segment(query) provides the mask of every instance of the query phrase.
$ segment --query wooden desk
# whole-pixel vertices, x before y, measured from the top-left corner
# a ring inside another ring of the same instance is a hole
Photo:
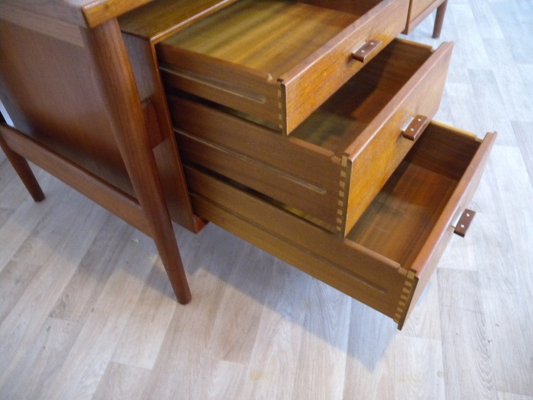
[[[459,209],[465,206],[474,189],[494,138],[490,134],[483,143],[470,135],[437,124],[430,127],[423,144],[414,147],[415,154],[398,167],[406,152],[402,153],[375,182],[368,201],[346,228],[342,219],[335,235],[296,215],[288,204],[276,205],[188,166],[186,172],[181,160],[159,68],[157,44],[196,22],[230,6],[237,0],[163,0],[155,2],[110,0],[97,2],[68,0],[43,2],[0,1],[0,96],[16,128],[0,126],[0,144],[35,200],[42,200],[43,195],[24,158],[29,159],[131,224],[154,239],[178,299],[182,304],[190,301],[190,293],[172,228],[173,221],[196,233],[203,227],[204,217],[390,316],[401,326],[432,272],[451,232],[449,225]],[[422,176],[428,182],[443,186],[443,196],[448,202],[435,207],[423,191],[413,191],[425,210],[413,233],[423,235],[414,251],[402,247],[400,261],[388,253],[401,238],[401,230],[410,224],[409,215],[397,218],[391,236],[372,244],[373,229],[379,225],[379,204],[376,218],[361,216],[362,224],[355,224],[374,196],[386,203],[388,196],[385,181],[397,167],[403,194]],[[409,2],[405,0],[365,0],[366,14],[337,37],[335,49],[342,49],[348,36],[360,42],[348,61],[366,63],[385,47],[381,40],[384,29],[393,29],[396,35],[406,26]],[[309,108],[301,99],[293,110],[305,109],[308,116],[359,69],[345,67],[333,85],[314,85],[320,101]],[[310,68],[331,68],[328,59],[343,61],[343,57],[325,57],[332,48],[329,41],[320,52],[319,61],[310,60]],[[318,11],[316,15],[345,16],[356,8],[353,4],[338,2],[339,13]],[[347,184],[350,172],[345,171],[348,161],[339,158],[333,161],[341,164],[340,187]],[[321,0],[308,0],[302,7],[336,7]],[[349,209],[361,199],[339,201],[339,207]],[[306,117],[300,117],[283,133],[290,134]],[[381,131],[376,128],[367,134],[369,140],[379,136]],[[386,148],[378,146],[371,153],[375,157]],[[359,33],[380,37],[375,43]],[[393,110],[400,102],[395,97],[388,109]],[[448,149],[444,154],[435,154],[434,147]],[[445,48],[437,54],[449,54],[450,48]],[[360,151],[352,150],[354,163]],[[415,128],[421,132],[428,121]],[[372,52],[372,56],[358,54],[366,51]]]

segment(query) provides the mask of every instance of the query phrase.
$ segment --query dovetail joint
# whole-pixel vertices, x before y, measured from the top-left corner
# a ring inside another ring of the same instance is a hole
[[[279,123],[278,125],[281,130],[284,130],[284,126],[283,109],[283,101],[282,86],[278,84],[278,115]]]
[[[347,196],[346,194],[347,182],[349,178],[348,167],[348,159],[345,154],[342,158],[340,175],[339,182],[338,204],[337,213],[336,228],[338,233],[344,234],[343,230],[345,225],[346,215],[346,206]]]
[[[405,318],[409,305],[411,301],[415,286],[416,275],[414,270],[407,270],[400,268],[400,273],[405,276],[404,284],[403,285],[398,303],[394,316],[394,321],[399,324],[403,323],[403,319]]]

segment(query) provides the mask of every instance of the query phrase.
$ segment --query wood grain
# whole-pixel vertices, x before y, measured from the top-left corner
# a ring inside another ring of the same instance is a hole
[[[40,397],[46,385],[48,377],[58,371],[68,354],[79,332],[81,325],[75,322],[60,319],[48,318],[42,326],[35,340],[35,346],[32,350],[17,367],[15,374],[23,374],[32,380],[29,384],[17,379],[11,379],[4,387],[2,391],[2,396],[8,398],[16,398],[28,393],[28,398],[32,397],[36,398]]]
[[[19,1],[13,0],[4,0],[2,5],[14,10],[24,12],[30,12],[40,17],[50,17],[57,19],[66,23],[78,25],[81,27],[94,27],[146,4],[154,0],[67,0],[63,1],[59,0],[52,0],[43,2],[36,0]]]
[[[101,74],[99,74],[101,89],[108,94],[110,112],[114,115],[116,141],[122,158],[124,162],[143,211],[152,236],[160,253],[162,260],[179,302],[184,304],[190,302],[191,296],[179,251],[174,235],[168,209],[166,205],[155,159],[150,146],[150,141],[133,73],[117,20],[112,20],[93,30],[92,44]]]
[[[85,4],[81,5],[83,14],[88,26],[92,28],[102,24],[143,5],[151,2],[154,0],[98,0],[89,2],[84,1]],[[71,0],[75,2],[79,2],[79,0]]]
[[[69,161],[51,151],[19,132],[11,128],[0,126],[0,132],[7,141],[6,145],[18,152],[71,186],[100,204],[111,212],[125,219],[130,220],[132,225],[146,234],[152,234],[145,217],[137,201],[126,194],[121,193],[104,181],[81,169]],[[42,199],[42,192],[39,195],[38,184],[35,180],[31,187],[38,199]]]
[[[444,2],[440,4],[437,8],[435,19],[435,23],[433,32],[432,37],[435,38],[439,38],[441,34],[442,29],[444,22],[446,12],[448,3],[448,1],[446,0]]]
[[[135,36],[123,34],[124,43],[127,48],[140,97],[144,107],[145,121],[164,195],[169,212],[173,221],[194,232],[198,230],[200,225],[193,214],[186,185],[184,183],[184,177],[175,137],[169,115],[168,109],[160,76],[158,72],[155,51],[151,43]]]
[[[404,33],[410,33],[424,20],[437,9],[437,14],[435,18],[434,28],[432,36],[434,38],[439,38],[443,25],[447,3],[445,0],[410,0],[409,12],[406,27]]]
[[[10,360],[9,368],[4,368],[0,376],[0,387],[7,392],[12,391],[12,385],[17,381],[13,378],[19,375],[19,368],[25,366],[28,343],[33,343],[35,337],[41,330],[41,326],[46,320],[49,312],[75,270],[72,266],[78,265],[104,221],[106,215],[101,209],[94,207],[89,207],[81,211],[74,207],[71,200],[79,195],[73,191],[58,202],[59,207],[48,213],[47,218],[40,221],[36,231],[40,233],[27,239],[17,252],[21,265],[28,264],[37,266],[41,263],[48,263],[45,265],[57,264],[60,269],[39,268],[31,280],[18,301],[2,321],[2,337],[12,337],[9,341],[2,339],[2,345],[0,351],[3,360]],[[65,242],[63,237],[57,236],[55,232],[62,223],[58,218],[61,214],[68,217],[71,221],[68,233],[72,238],[72,242]],[[42,317],[40,321],[33,320],[30,313],[31,309],[40,311]],[[81,224],[86,226],[90,233],[78,229]],[[53,252],[49,245],[59,250]],[[45,291],[36,290],[37,286]],[[29,308],[25,306],[29,304],[33,305]]]
[[[38,208],[34,201],[27,197],[27,191],[24,189],[23,195],[19,192],[18,196],[13,199],[18,202],[18,205],[5,221],[0,230],[0,238],[2,245],[0,249],[0,269],[4,268],[17,251],[21,244],[27,239],[31,232],[38,224],[51,206],[47,202],[43,202]],[[21,186],[19,182],[14,180],[5,186],[6,192],[16,193],[16,187]],[[22,224],[29,224],[30,230],[21,230],[16,228]],[[51,179],[48,175],[48,181]],[[43,183],[49,183],[46,181]]]
[[[51,398],[70,398],[75,394],[80,397],[91,397],[95,393],[118,344],[124,329],[142,291],[144,281],[148,276],[151,270],[145,266],[154,264],[157,256],[151,239],[137,233],[136,240],[129,240],[123,251],[115,269],[100,292],[97,300],[91,305],[91,310],[70,351],[56,375],[56,379],[49,381],[41,396]],[[85,343],[89,340],[94,340],[96,346],[86,347]],[[124,295],[119,298],[113,296],[118,291]],[[78,362],[81,360],[94,360],[91,362]],[[65,378],[70,384],[64,385]]]
[[[80,47],[85,47],[85,41],[81,27],[48,16],[18,8],[3,2],[0,6],[0,14],[1,18],[12,23],[33,31],[61,40]]]
[[[528,173],[531,182],[533,185],[533,139],[528,132],[533,131],[533,124],[530,122],[521,122],[517,121],[512,123],[513,127],[517,140],[520,144],[520,150],[523,159],[526,165],[526,169]]]
[[[38,202],[44,200],[45,196],[28,163],[23,157],[13,151],[8,145],[3,136],[3,133],[8,131],[10,128],[6,126],[0,120],[0,147],[24,184],[26,188],[34,200]]]
[[[320,7],[302,2],[256,2],[245,0],[236,3],[196,24],[190,28],[167,39],[158,45],[158,54],[165,67],[165,74],[168,85],[197,95],[247,113],[275,126],[286,134],[290,133],[364,65],[348,57],[355,48],[372,37],[380,40],[385,46],[402,30],[401,21],[397,16],[407,13],[408,1],[358,2],[351,6],[349,11],[337,10],[333,7]]]
[[[103,100],[106,96],[97,81],[97,63],[94,56],[86,45],[81,47],[22,26],[0,20],[0,51],[5,62],[0,63],[0,94],[3,103],[18,130],[42,143],[46,143],[49,149],[126,193],[132,195],[132,188],[116,145],[111,133],[115,129],[108,108]],[[85,43],[90,35],[87,30],[79,29]]]
[[[441,98],[452,48],[451,44],[445,44],[433,53],[429,48],[397,39],[315,112],[287,138],[276,134],[270,130],[226,112],[210,103],[202,104],[184,96],[170,96],[170,106],[183,158],[188,162],[204,167],[264,194],[327,229],[343,236],[347,234],[414,143],[401,137],[402,129],[410,117],[420,114],[431,118],[436,112]]]
[[[107,399],[126,400],[137,400],[141,399],[142,391],[150,375],[150,371],[141,368],[137,368],[122,364],[111,362],[105,372],[92,399],[99,399],[103,400]]]
[[[150,2],[154,0],[67,0],[63,1],[57,0],[52,0],[44,2],[36,0],[30,0],[21,2],[13,0],[4,0],[2,6],[10,9],[10,12],[29,12],[40,18],[45,18],[50,17],[65,23],[77,25],[81,27],[94,27]]]
[[[368,62],[399,34],[403,28],[399,25],[406,15],[408,6],[407,1],[357,2],[353,3],[367,8],[373,2],[374,8],[370,9],[352,24],[348,32],[337,45],[321,51],[320,57],[315,60],[303,69],[304,62],[282,76],[283,84],[283,97],[286,103],[285,116],[287,120],[283,129],[284,133],[290,133],[327,99],[340,88],[366,64],[353,60],[351,54],[369,40],[376,40],[382,44],[367,58]],[[324,80],[324,75],[329,78]],[[310,62],[310,58],[304,61]]]
[[[120,364],[149,370],[153,368],[166,332],[176,308],[176,303],[172,299],[172,288],[164,271],[164,267],[158,263],[152,269],[147,279],[147,285],[142,291],[122,334],[113,356],[113,361]]]
[[[298,135],[292,135],[287,138],[277,134],[259,125],[251,123],[244,119],[202,103],[182,96],[169,96],[168,101],[174,125],[178,131],[182,131],[208,142],[254,159],[267,165],[271,165],[290,174],[294,175],[315,186],[333,189],[337,188],[336,182],[339,172],[340,157],[324,145],[315,144],[303,137],[299,139]],[[323,135],[328,137],[333,135]]]
[[[52,318],[76,322],[83,325],[90,316],[94,304],[100,295],[108,279],[113,273],[113,266],[121,262],[120,258],[129,241],[134,239],[134,229],[118,218],[108,216],[103,227],[96,235],[89,251],[85,254],[78,267],[61,294],[50,313]],[[70,301],[75,298],[75,302]]]
[[[431,119],[437,111],[444,88],[452,50],[452,44],[444,44],[431,55],[426,55],[427,59],[412,74],[407,82],[400,88],[392,99],[368,125],[365,129],[350,145],[346,151],[349,161],[350,175],[349,188],[346,192],[347,201],[344,209],[345,220],[341,226],[342,234],[347,235],[367,207],[413,145],[412,141],[401,139],[401,133],[409,119],[420,115]],[[394,42],[399,48],[390,50],[397,60],[384,66],[378,62],[375,71],[381,71],[383,81],[394,80],[396,74],[405,69],[411,71],[413,67],[404,65],[423,57],[426,49],[411,45]],[[373,70],[365,69],[363,78],[372,79]],[[375,61],[382,61],[378,56]]]
[[[347,242],[354,243],[402,267],[394,282],[382,279],[382,275],[368,274],[363,263],[352,261],[350,269],[356,279],[366,278],[366,284],[383,290],[383,299],[378,300],[378,294],[368,297],[369,293],[359,285],[357,290],[347,290],[334,276],[342,273],[331,266],[327,267],[331,275],[329,282],[334,286],[373,307],[383,310],[381,301],[398,303],[393,313],[384,311],[402,326],[409,311],[420,295],[445,247],[451,233],[449,227],[454,217],[458,215],[469,201],[478,183],[495,136],[490,134],[482,144],[473,136],[454,131],[444,126],[432,124],[410,153],[349,234]],[[272,206],[234,188],[229,187],[230,183],[220,182],[188,167],[187,174],[191,190],[206,198],[195,198],[194,203],[198,214],[241,236],[268,251],[275,251],[276,256],[295,264],[294,250],[289,247],[273,250],[278,241],[276,237],[282,235],[295,247],[299,245],[318,256],[327,258],[335,263],[345,265],[339,256],[340,251],[349,252],[351,248],[334,251],[332,249],[342,247],[342,242],[336,243],[325,234],[321,240],[330,242],[323,252],[308,242],[319,234],[303,223],[296,229],[297,222],[292,220],[290,215],[272,210]],[[321,271],[313,267],[295,263],[298,267],[314,276],[324,278]],[[257,228],[252,225],[268,230],[262,239],[257,238]],[[399,286],[403,292],[400,296],[393,290]],[[244,219],[239,228],[236,218]]]
[[[83,45],[72,43],[70,32],[64,30],[62,22],[55,24],[55,20],[43,16],[45,22],[33,21],[33,16],[24,11],[20,14],[14,14],[17,25],[0,19],[0,47],[6,62],[0,63],[0,94],[2,102],[18,130],[71,163],[102,180],[109,186],[135,198],[134,191],[113,135],[116,130],[115,119],[107,103],[109,96],[106,89],[100,85],[98,77],[100,73],[98,63],[90,45],[91,33],[86,29],[74,27]],[[141,86],[142,94],[152,100],[157,112],[158,124],[152,123],[149,129],[149,136],[169,139],[154,149],[158,174],[167,188],[168,202],[175,220],[192,230],[196,229],[185,189],[177,184],[180,171],[176,168],[178,155],[175,149],[169,123],[166,114],[160,112],[162,105],[162,89],[155,70],[146,62],[146,68],[138,68],[138,63],[134,64]],[[135,56],[142,60],[151,59],[152,53],[136,49]],[[40,26],[57,29],[55,35],[44,32]]]
[[[301,60],[310,55],[340,33],[359,16],[328,9],[322,9],[299,2],[274,1],[270,2],[244,0],[240,1],[166,40],[161,48],[175,47],[209,57],[223,60],[231,64],[239,65],[271,75],[273,80],[277,79],[285,72],[289,71]]]
[[[299,383],[296,379],[329,388],[323,391],[328,399],[466,399],[531,400],[533,396],[530,334],[533,330],[530,299],[533,295],[532,211],[531,158],[528,145],[533,126],[532,52],[528,52],[533,12],[530,2],[450,0],[441,38],[456,42],[449,79],[437,119],[479,134],[497,128],[499,135],[488,162],[486,171],[471,205],[479,212],[466,238],[453,237],[439,264],[436,274],[401,332],[385,316],[339,293],[287,264],[272,257],[210,223],[199,236],[177,227],[176,232],[195,298],[189,306],[176,308],[140,398],[190,399],[313,398],[313,388]],[[85,213],[87,208],[104,212],[37,167],[33,169],[49,200],[34,203],[4,158],[0,163],[0,206],[13,212],[0,226],[0,264],[15,263],[0,278],[0,306],[19,310],[28,321],[28,340],[18,361],[28,366],[24,373],[13,377],[16,398],[40,399],[49,385],[73,386],[70,398],[89,397],[135,379],[129,367],[115,374],[104,343],[116,343],[116,329],[107,329],[99,335],[77,335],[68,322],[49,319],[50,308],[29,300],[27,288],[40,269],[45,269],[39,279],[51,274],[62,281],[70,267],[91,280],[91,261],[83,266],[73,254],[91,251],[93,263],[102,255],[94,296],[63,296],[62,287],[50,291],[42,280],[31,285],[31,290],[46,299],[52,295],[65,298],[66,309],[82,309],[87,302],[88,319],[81,323],[96,332],[109,313],[114,321],[129,311],[130,301],[119,301],[126,295],[135,306],[139,298],[115,282],[133,279],[140,285],[128,285],[136,294],[148,289],[147,268],[134,268],[149,251],[152,261],[157,257],[156,248],[140,236],[132,236],[147,245],[137,256],[112,258],[103,254],[105,236],[81,250],[71,228],[74,223],[86,235],[117,232],[116,246],[126,246],[132,237],[118,228],[123,223],[108,213],[101,227],[73,221],[72,216]],[[249,360],[233,363],[219,358],[224,349],[208,347],[208,343],[225,343],[222,334],[213,329],[213,320],[225,320],[230,326],[237,311],[260,323]],[[253,266],[261,258],[271,272],[269,288],[256,297],[250,288],[257,287]],[[431,38],[434,22],[428,17],[409,38],[436,46],[439,42]],[[16,344],[17,336],[9,333],[13,327],[0,320],[0,334],[8,346]],[[126,270],[114,279],[115,284],[107,286],[110,277],[101,270],[117,271]],[[236,303],[219,306],[228,289]],[[6,357],[0,357],[1,372],[12,368]],[[155,351],[152,344],[140,344],[139,353]],[[339,331],[328,322],[338,314]],[[83,373],[97,365],[97,376]],[[243,275],[227,283],[233,271]],[[143,386],[143,378],[126,385]],[[338,387],[330,387],[332,381],[343,387],[340,397]],[[99,312],[102,303],[109,304],[105,312]],[[326,369],[330,362],[336,360],[336,368]],[[23,251],[16,251],[31,236]],[[62,369],[67,359],[69,374]],[[328,302],[324,309],[317,298]],[[343,322],[348,311],[349,325]],[[38,363],[31,362],[39,352]]]
[[[123,15],[119,19],[122,31],[140,37],[153,43],[156,43],[181,30],[202,18],[204,18],[235,2],[237,0],[198,0],[194,1],[186,0],[163,0],[151,2],[145,6]]]

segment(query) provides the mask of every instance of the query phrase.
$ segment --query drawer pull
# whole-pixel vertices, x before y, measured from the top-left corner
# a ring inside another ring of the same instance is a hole
[[[375,53],[382,43],[382,41],[376,40],[371,40],[367,42],[357,50],[352,53],[352,57],[356,60],[360,62],[365,63],[370,56],[374,53]]]
[[[465,237],[467,231],[476,213],[475,211],[466,208],[460,217],[454,229],[454,233],[462,237]]]
[[[428,118],[424,116],[419,115],[414,117],[404,130],[402,132],[402,136],[412,141],[416,141],[425,129],[429,122]]]

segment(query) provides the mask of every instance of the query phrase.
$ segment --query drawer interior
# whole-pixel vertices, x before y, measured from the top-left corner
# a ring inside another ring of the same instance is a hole
[[[403,40],[395,39],[367,65],[351,79],[292,133],[290,138],[281,140],[297,143],[306,142],[305,147],[329,159],[334,154],[341,157],[349,149],[361,134],[383,109],[413,77],[434,53],[431,48]],[[174,90],[171,99],[180,99],[197,102],[210,109],[217,110],[242,120],[252,123],[256,126],[264,126],[264,122],[258,120],[250,115],[198,97]],[[187,115],[180,115],[180,109],[184,104],[176,108],[171,107],[179,130]],[[264,134],[280,135],[273,127],[269,130],[264,129]]]
[[[404,266],[410,266],[427,240],[467,168],[470,164],[480,145],[479,141],[473,137],[432,124],[430,124],[423,135],[348,235],[350,240],[374,251]]]
[[[428,59],[433,53],[430,48],[400,40],[394,40],[320,108],[316,111],[292,133],[292,137],[301,139],[309,143],[329,150],[341,156],[347,149],[384,108],[406,84]]]
[[[342,7],[345,11],[313,5],[322,2],[306,1],[271,0],[267,1],[243,0],[236,3],[166,40],[165,44],[249,68],[263,73],[275,80],[321,47],[381,1],[354,1]]]

